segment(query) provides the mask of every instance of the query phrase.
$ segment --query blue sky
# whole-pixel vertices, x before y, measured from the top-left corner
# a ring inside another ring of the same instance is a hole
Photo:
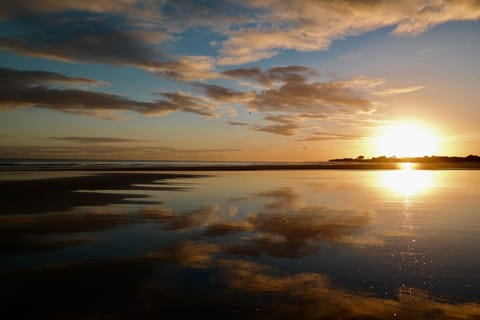
[[[0,142],[2,158],[43,158],[222,160],[311,161],[341,157],[382,155],[374,143],[391,126],[408,122],[426,130],[438,142],[434,153],[464,155],[478,153],[480,134],[477,124],[480,114],[479,98],[480,64],[480,6],[477,1],[274,1],[64,1],[60,2],[24,0],[0,4]]]

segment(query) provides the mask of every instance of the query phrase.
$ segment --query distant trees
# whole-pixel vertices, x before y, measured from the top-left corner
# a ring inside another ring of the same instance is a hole
[[[372,163],[395,162],[409,162],[426,163],[443,162],[447,163],[470,162],[480,162],[480,156],[474,155],[469,155],[465,157],[451,156],[435,156],[413,157],[394,157],[396,156],[388,157],[384,156],[374,157],[367,159],[362,155],[361,155],[356,158],[348,158],[332,159],[328,162],[353,162]]]

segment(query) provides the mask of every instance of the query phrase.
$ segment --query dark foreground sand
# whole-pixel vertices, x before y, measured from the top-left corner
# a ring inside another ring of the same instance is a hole
[[[126,203],[133,204],[144,204],[148,196],[140,193],[116,193],[107,191],[140,191],[159,190],[178,191],[185,190],[184,186],[173,184],[172,180],[182,178],[193,178],[202,176],[196,175],[165,173],[148,173],[130,172],[110,173],[101,172],[88,175],[73,177],[63,177],[29,180],[14,180],[0,181],[0,199],[1,207],[0,214],[24,214],[43,213],[63,211],[80,206],[101,206]],[[101,189],[102,193],[96,192]]]

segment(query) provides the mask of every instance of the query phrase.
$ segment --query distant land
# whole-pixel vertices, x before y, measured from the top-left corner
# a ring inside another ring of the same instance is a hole
[[[395,163],[402,162],[425,163],[451,163],[480,162],[480,156],[474,155],[469,155],[465,157],[453,156],[434,156],[412,157],[394,157],[396,156],[388,157],[384,156],[374,157],[368,159],[363,156],[359,156],[356,158],[350,158],[332,159],[328,162],[339,162],[372,163]]]

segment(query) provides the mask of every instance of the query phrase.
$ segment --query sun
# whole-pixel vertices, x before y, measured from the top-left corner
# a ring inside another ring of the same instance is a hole
[[[382,127],[379,129],[379,133],[375,140],[376,153],[379,155],[383,155],[389,157],[393,156],[400,157],[417,157],[438,154],[438,143],[439,139],[434,135],[430,129],[423,125],[411,122],[403,122]]]

